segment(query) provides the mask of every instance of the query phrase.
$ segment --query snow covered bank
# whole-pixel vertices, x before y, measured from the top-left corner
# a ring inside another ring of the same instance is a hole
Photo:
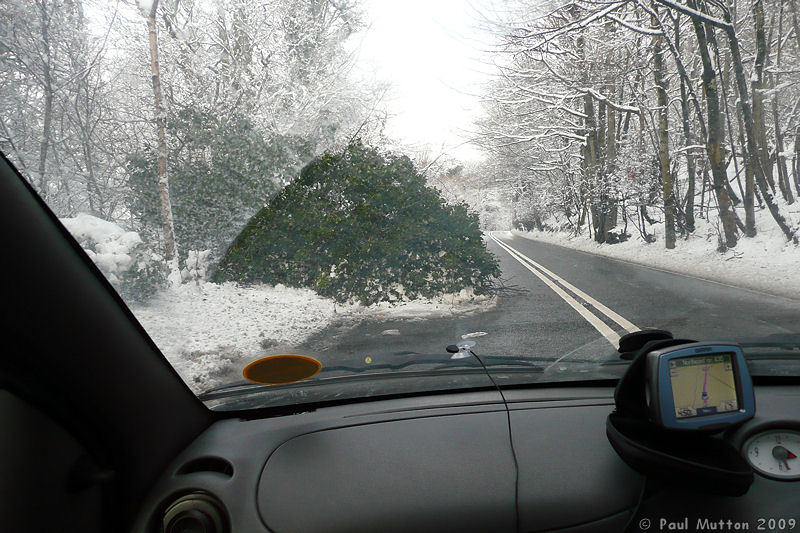
[[[134,250],[142,244],[142,240],[137,232],[127,231],[117,224],[86,214],[80,214],[71,218],[59,219],[81,245],[89,256],[112,283],[118,283],[123,272],[127,271],[134,261]]]
[[[162,257],[143,241],[138,232],[130,231],[117,224],[82,212],[74,217],[59,219],[105,276],[126,300],[144,301],[166,283],[166,273]]]
[[[336,321],[356,323],[365,319],[415,319],[473,313],[485,310],[494,305],[495,300],[487,297],[477,297],[467,290],[435,299],[418,300],[394,305],[380,304],[367,307],[356,305],[342,306],[307,289],[262,285],[245,288],[234,283],[217,284],[200,282],[186,284],[159,292],[148,304],[132,306],[133,312],[173,366],[195,392],[224,383],[242,379],[241,371],[248,362],[270,354],[285,353]]]
[[[202,283],[186,284],[159,292],[148,304],[132,307],[133,312],[170,362],[187,383],[196,391],[227,381],[241,379],[242,364],[267,354],[263,347],[296,344],[327,325],[335,315],[333,301],[317,296],[313,291],[276,286],[241,287],[233,283],[218,284]]]
[[[775,295],[800,299],[800,247],[786,241],[778,228],[767,221],[760,225],[758,235],[753,238],[741,238],[737,246],[723,253],[716,251],[717,233],[700,219],[696,231],[686,239],[678,239],[674,250],[665,250],[663,238],[650,245],[637,235],[632,236],[630,240],[622,243],[610,245],[596,243],[585,235],[575,236],[567,232],[513,231],[518,236],[630,262],[765,292]]]

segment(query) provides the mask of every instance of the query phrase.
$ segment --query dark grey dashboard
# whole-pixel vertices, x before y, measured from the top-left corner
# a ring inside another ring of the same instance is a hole
[[[747,495],[737,498],[718,497],[648,483],[645,493],[644,478],[620,460],[606,438],[604,421],[613,408],[613,388],[560,387],[505,391],[508,411],[498,392],[459,393],[346,404],[293,415],[251,420],[232,418],[218,421],[181,453],[149,493],[135,530],[157,530],[165,508],[178,496],[197,490],[217,497],[229,517],[231,531],[478,531],[516,531],[544,531],[622,531],[642,497],[636,520],[650,519],[656,532],[662,520],[725,518],[750,521],[755,531],[759,516],[800,520],[800,484],[757,478]],[[767,427],[797,428],[800,424],[800,392],[796,387],[756,386],[757,416],[725,438],[738,447],[749,436]]]

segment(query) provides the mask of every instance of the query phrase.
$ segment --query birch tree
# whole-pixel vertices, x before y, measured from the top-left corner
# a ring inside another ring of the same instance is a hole
[[[175,272],[178,268],[178,254],[170,194],[169,179],[167,172],[166,111],[164,107],[161,85],[161,78],[159,58],[158,33],[156,23],[156,17],[160,0],[138,0],[139,7],[147,23],[154,106],[154,120],[157,138],[157,155],[158,185],[162,231],[164,242],[165,258],[170,267],[171,271]]]

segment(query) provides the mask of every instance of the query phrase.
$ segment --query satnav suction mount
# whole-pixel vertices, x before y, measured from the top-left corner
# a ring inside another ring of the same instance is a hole
[[[755,411],[754,397],[749,375],[740,347],[730,344],[697,343],[688,339],[675,339],[667,332],[659,331],[650,339],[646,332],[637,332],[632,339],[624,337],[620,340],[620,353],[634,353],[629,369],[620,381],[615,392],[616,409],[608,417],[606,427],[607,436],[613,448],[629,466],[647,476],[695,491],[739,497],[746,493],[753,481],[752,469],[730,444],[714,435],[719,432],[752,417]]]

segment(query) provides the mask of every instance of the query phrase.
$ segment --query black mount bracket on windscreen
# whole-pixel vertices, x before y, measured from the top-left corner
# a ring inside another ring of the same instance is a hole
[[[619,456],[632,468],[647,476],[699,492],[732,496],[740,496],[747,492],[754,479],[752,469],[730,444],[714,436],[720,429],[684,431],[666,428],[654,420],[652,405],[648,400],[648,393],[652,396],[655,392],[648,389],[648,354],[659,353],[688,345],[694,346],[695,340],[667,338],[662,330],[649,339],[645,332],[637,332],[638,339],[620,339],[620,351],[631,352],[631,343],[639,344],[628,370],[619,382],[615,392],[616,409],[607,417],[606,432],[610,443]]]

